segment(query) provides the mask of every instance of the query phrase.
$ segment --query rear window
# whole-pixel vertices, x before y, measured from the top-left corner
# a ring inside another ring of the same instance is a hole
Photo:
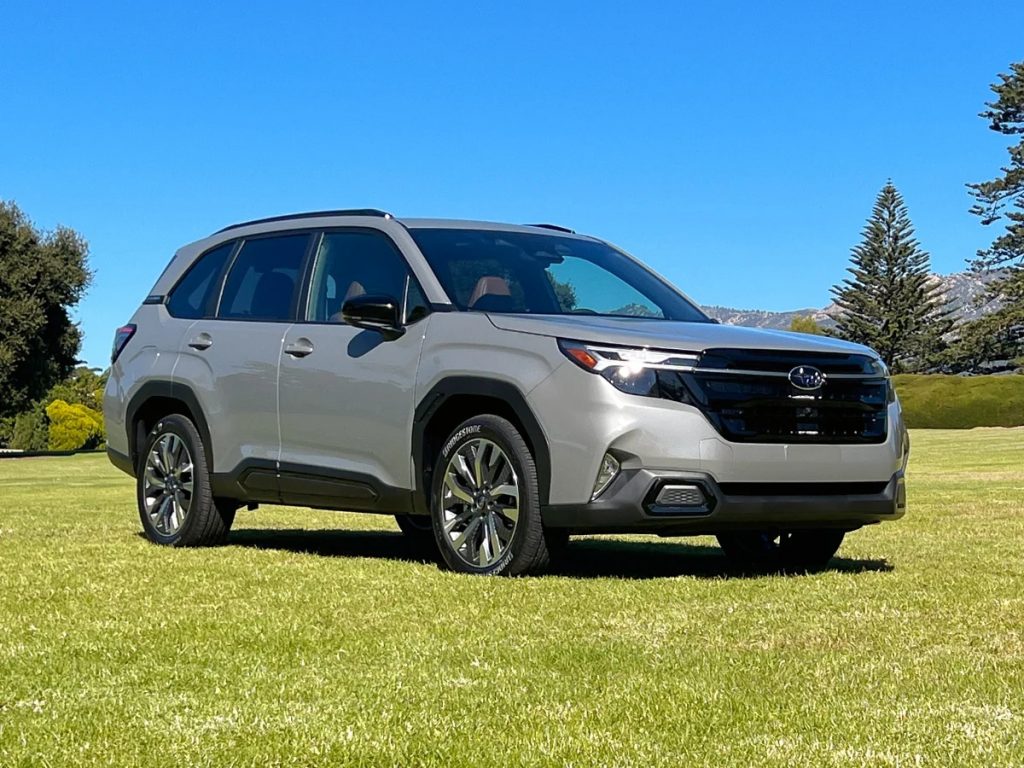
[[[234,246],[234,242],[229,242],[214,249],[201,256],[186,273],[171,292],[167,301],[167,310],[174,317],[189,319],[198,319],[212,315],[216,289],[219,285],[219,277],[226,261]]]
[[[296,290],[309,239],[308,233],[246,240],[234,261],[226,280],[218,314],[219,318],[270,321],[286,321],[292,318]]]

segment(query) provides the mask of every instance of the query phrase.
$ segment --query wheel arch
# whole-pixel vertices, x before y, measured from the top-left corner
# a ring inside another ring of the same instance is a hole
[[[430,513],[427,493],[434,462],[446,438],[459,423],[475,415],[492,414],[508,419],[520,432],[532,452],[537,467],[541,505],[548,504],[551,470],[550,451],[546,437],[524,394],[512,383],[487,377],[469,376],[450,376],[439,381],[420,400],[414,415],[412,441],[412,455],[415,471],[413,501],[415,512],[422,514]]]
[[[195,425],[201,437],[212,467],[213,458],[210,431],[198,399],[189,386],[162,380],[152,380],[143,384],[131,399],[126,410],[126,427],[131,467],[138,468],[139,454],[149,432],[159,419],[174,413],[179,413],[189,418]]]

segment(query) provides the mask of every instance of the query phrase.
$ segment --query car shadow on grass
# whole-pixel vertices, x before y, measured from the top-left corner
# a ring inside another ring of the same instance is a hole
[[[718,546],[698,543],[685,543],[677,541],[642,541],[595,539],[579,539],[574,541],[552,567],[550,573],[573,578],[593,578],[610,577],[640,579],[669,578],[683,576],[718,579],[725,578],[764,578],[765,573],[738,569],[728,561]],[[884,559],[866,559],[835,556],[824,570],[843,573],[890,572],[894,567]],[[801,576],[805,573],[787,573],[786,576]]]
[[[360,557],[398,560],[421,563],[438,562],[438,557],[432,548],[399,532],[331,529],[310,530],[300,529],[235,529],[229,534],[228,545],[283,551],[327,557]]]
[[[674,541],[633,541],[625,539],[598,539],[576,538],[554,562],[545,575],[573,578],[604,578],[649,579],[688,576],[700,578],[760,578],[764,573],[741,571],[731,565],[718,546]],[[375,531],[276,529],[240,529],[230,533],[229,545],[300,553],[324,557],[367,557],[421,563],[439,563],[439,557],[432,544],[428,545],[397,532]],[[832,559],[825,571],[851,574],[893,571],[893,566],[884,559],[837,557]]]

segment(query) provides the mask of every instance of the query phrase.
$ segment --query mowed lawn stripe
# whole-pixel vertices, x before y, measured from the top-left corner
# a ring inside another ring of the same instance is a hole
[[[914,432],[907,518],[850,534],[831,570],[810,576],[742,577],[730,573],[711,538],[604,537],[574,541],[567,559],[549,576],[511,580],[448,574],[401,536],[390,518],[271,507],[240,513],[227,548],[171,551],[140,538],[132,483],[98,455],[0,461],[0,765],[684,765],[1021,765],[1024,740],[1024,429]]]

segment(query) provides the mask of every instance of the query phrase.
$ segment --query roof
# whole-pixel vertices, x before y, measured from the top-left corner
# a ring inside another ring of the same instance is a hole
[[[566,235],[577,235],[573,230],[553,224],[537,224],[521,225],[497,222],[470,220],[430,218],[408,218],[398,219],[391,214],[379,209],[347,209],[300,212],[263,218],[241,222],[227,226],[213,233],[217,234],[245,227],[271,223],[298,221],[310,219],[349,217],[370,217],[394,220],[411,229],[442,228],[518,231],[530,232],[541,229]]]

